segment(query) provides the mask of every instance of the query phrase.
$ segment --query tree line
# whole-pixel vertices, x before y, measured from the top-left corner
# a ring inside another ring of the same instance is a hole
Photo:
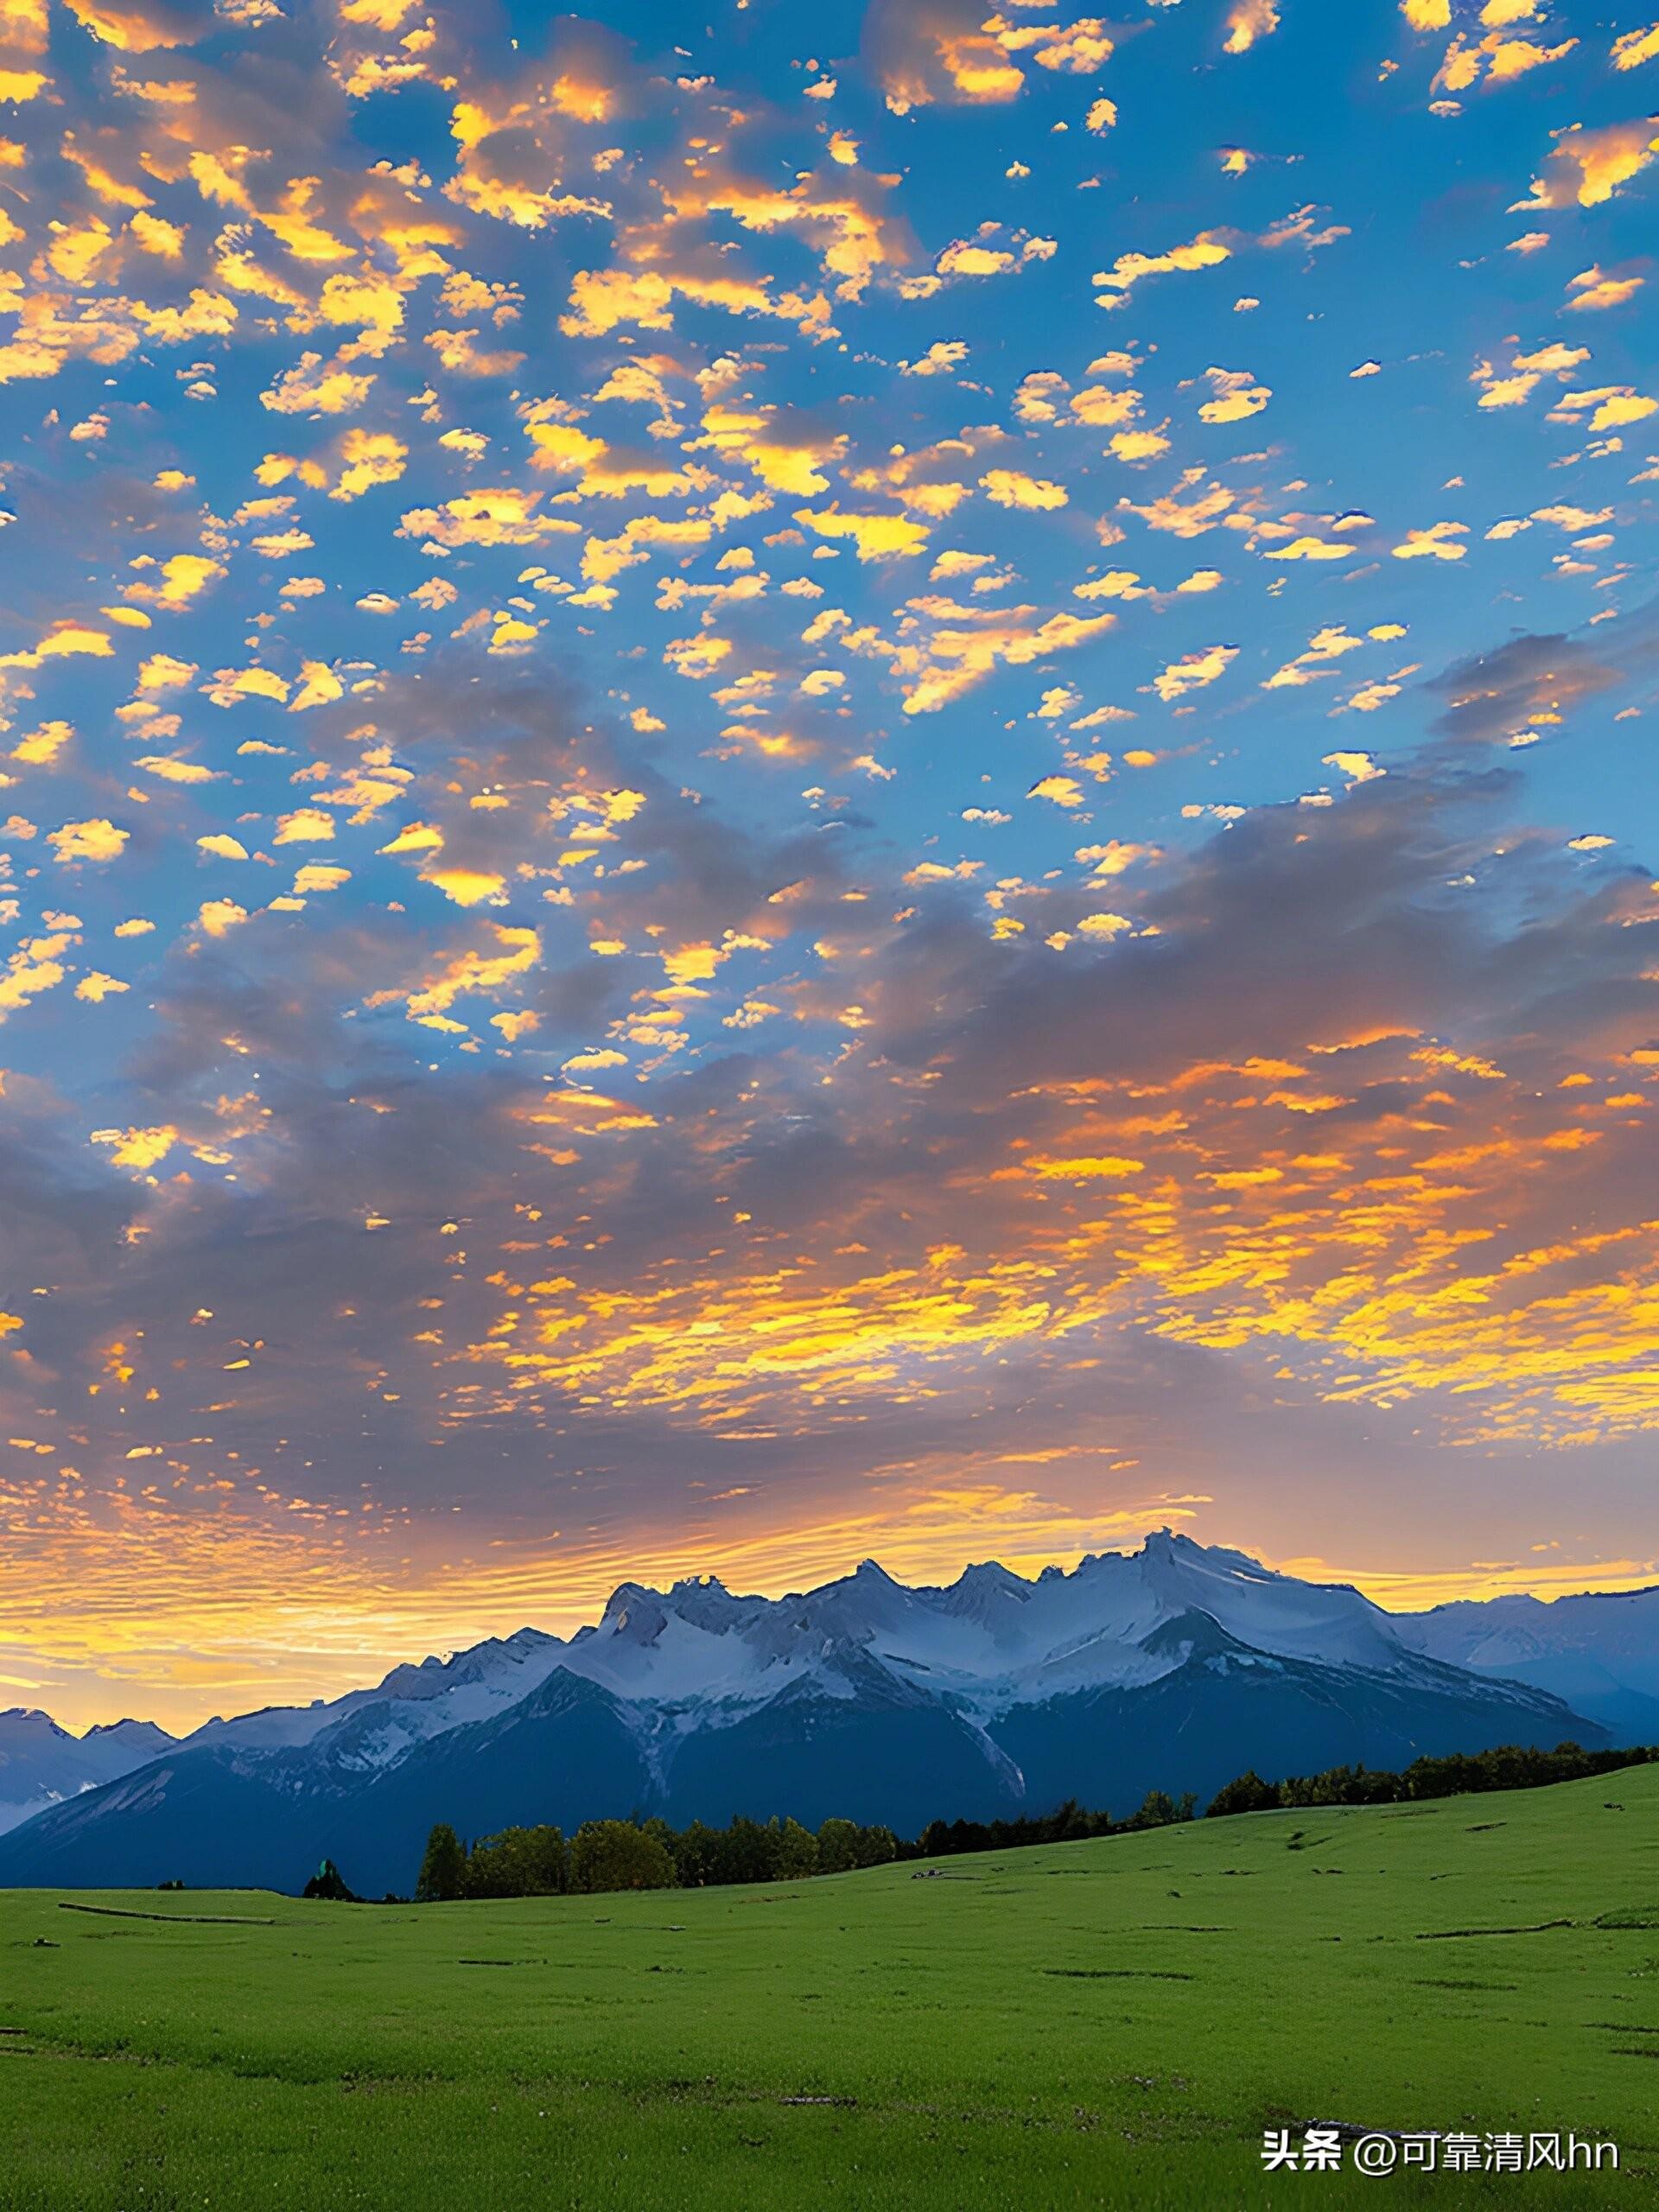
[[[1136,1832],[1193,1819],[1198,1800],[1192,1792],[1177,1800],[1160,1790],[1152,1790],[1135,1814],[1123,1820],[1114,1820],[1107,1812],[1086,1810],[1071,1799],[1049,1815],[983,1822],[959,1819],[949,1823],[938,1820],[928,1824],[913,1844],[902,1847],[900,1856],[922,1859],[1085,1840]]]
[[[1069,1801],[1051,1814],[1006,1821],[932,1822],[913,1840],[902,1840],[890,1828],[830,1817],[815,1832],[788,1817],[760,1822],[741,1815],[719,1829],[698,1821],[677,1831],[661,1819],[605,1820],[585,1822],[568,1841],[557,1827],[512,1827],[467,1844],[448,1822],[430,1830],[415,1895],[417,1902],[762,1883],[838,1873],[892,1862],[1090,1838],[1192,1819],[1197,1802],[1190,1794],[1179,1802],[1154,1790],[1135,1815],[1120,1822]]]
[[[414,1897],[420,1903],[762,1883],[838,1873],[882,1864],[1071,1841],[1133,1833],[1193,1819],[1198,1800],[1153,1789],[1134,1814],[1121,1821],[1070,1800],[1051,1813],[1008,1820],[932,1821],[912,1841],[889,1829],[831,1817],[815,1832],[790,1818],[761,1822],[740,1815],[720,1829],[698,1821],[677,1830],[660,1818],[588,1821],[569,1840],[556,1825],[512,1827],[467,1843],[448,1822],[430,1829]],[[1659,1746],[1592,1751],[1569,1740],[1549,1751],[1510,1745],[1468,1755],[1421,1758],[1400,1772],[1351,1764],[1270,1782],[1249,1769],[1217,1791],[1205,1809],[1211,1819],[1284,1808],[1378,1804],[1527,1788],[1603,1775],[1659,1760]],[[357,1901],[332,1860],[324,1860],[304,1895]]]
[[[891,1862],[904,1848],[892,1829],[831,1817],[815,1833],[790,1818],[760,1822],[740,1815],[721,1829],[698,1821],[677,1831],[658,1818],[586,1821],[568,1841],[556,1826],[515,1827],[466,1844],[448,1823],[438,1823],[429,1833],[415,1894],[417,1902],[762,1883],[843,1872]]]
[[[1659,1745],[1589,1751],[1570,1740],[1548,1751],[1509,1745],[1474,1754],[1421,1758],[1400,1772],[1349,1764],[1274,1783],[1249,1770],[1219,1789],[1206,1808],[1211,1818],[1284,1808],[1379,1804],[1530,1788],[1595,1777],[1659,1760]]]

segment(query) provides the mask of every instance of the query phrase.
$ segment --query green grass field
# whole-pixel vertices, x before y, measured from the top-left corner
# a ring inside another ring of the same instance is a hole
[[[948,1860],[928,1879],[906,1865],[791,1885],[411,1908],[308,1904],[259,1893],[0,1894],[0,2204],[6,2212],[322,2212],[699,2207],[1215,2207],[1363,2202],[1561,2204],[1650,2197],[1659,2177],[1659,1766],[1547,1789],[1370,1809],[1281,1812],[1081,1844]],[[1395,2129],[1574,2130],[1619,2142],[1618,2176],[1262,2174],[1262,2128],[1319,2117]]]

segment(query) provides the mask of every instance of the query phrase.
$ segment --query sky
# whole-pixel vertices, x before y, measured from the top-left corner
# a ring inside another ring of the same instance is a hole
[[[0,83],[0,1695],[82,1725],[138,1710],[168,1722],[336,1692],[423,1650],[594,1617],[613,1582],[706,1572],[773,1592],[879,1559],[913,1580],[994,1555],[1026,1572],[1170,1526],[1406,1605],[1506,1590],[1625,1586],[1658,1576],[1659,778],[1656,776],[1659,21],[1636,8],[1515,0],[1125,0],[1111,16],[986,0],[615,0],[590,18],[417,0],[10,0]]]

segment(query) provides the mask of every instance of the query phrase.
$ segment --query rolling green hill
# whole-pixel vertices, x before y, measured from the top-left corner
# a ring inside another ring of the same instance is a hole
[[[1405,2202],[1574,2204],[1649,2195],[1659,2175],[1659,1767],[1544,1789],[1375,1808],[1276,1812],[1116,1838],[754,1888],[402,1908],[308,1904],[258,1892],[0,1893],[0,2199],[8,2212],[313,2212],[696,2207],[1166,2207]],[[1261,2131],[1319,2118],[1395,2130],[1571,2130],[1620,2144],[1618,2175],[1263,2176]]]

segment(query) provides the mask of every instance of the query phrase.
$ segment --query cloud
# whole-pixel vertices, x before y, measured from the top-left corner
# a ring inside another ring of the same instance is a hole
[[[1599,264],[1593,264],[1568,280],[1566,309],[1572,312],[1604,312],[1628,302],[1645,283],[1645,276],[1640,274],[1617,276],[1603,273]]]
[[[1452,521],[1440,521],[1427,526],[1411,530],[1406,537],[1391,549],[1394,558],[1402,560],[1433,558],[1446,562],[1458,561],[1465,557],[1467,549],[1457,541],[1467,532],[1468,525]]]
[[[1103,634],[1116,619],[1110,612],[1087,619],[1065,611],[1037,620],[1037,609],[1027,607],[1001,613],[975,614],[967,624],[946,618],[926,635],[925,644],[900,646],[892,664],[904,683],[904,710],[908,716],[938,711],[989,677],[998,666],[1025,667],[1055,652],[1080,646]]]
[[[1068,503],[1065,486],[1043,479],[1036,479],[1018,471],[998,469],[988,472],[979,481],[988,498],[994,505],[1012,508],[1042,511],[1063,506]]]
[[[1272,396],[1269,388],[1255,382],[1251,372],[1210,367],[1204,373],[1216,396],[1199,407],[1200,420],[1211,423],[1224,423],[1247,419],[1265,409]]]
[[[865,12],[861,38],[862,58],[884,92],[888,107],[899,115],[927,105],[1000,105],[1018,98],[1025,84],[1024,74],[995,31],[985,29],[985,14],[976,0],[872,0]]]
[[[1627,671],[1598,655],[1589,645],[1562,634],[1522,636],[1452,666],[1427,686],[1448,702],[1433,726],[1440,735],[1459,744],[1506,742],[1533,726],[1557,724],[1580,705],[1625,682]]]
[[[1230,55],[1247,52],[1257,41],[1280,29],[1280,14],[1274,0],[1235,0],[1227,16],[1227,35],[1223,49]]]
[[[1134,286],[1150,276],[1195,271],[1217,265],[1232,257],[1234,234],[1218,230],[1200,232],[1192,241],[1153,254],[1136,251],[1119,255],[1109,270],[1097,274],[1090,280],[1101,289],[1101,304],[1121,305]]]
[[[1659,55],[1659,22],[1650,26],[1625,32],[1616,38],[1610,51],[1610,58],[1616,71],[1629,71]]]
[[[1238,655],[1239,647],[1225,645],[1215,645],[1184,655],[1164,668],[1154,680],[1154,688],[1166,704],[1179,699],[1189,690],[1205,687],[1217,680]]]
[[[930,536],[926,526],[899,515],[848,512],[833,508],[826,510],[798,510],[795,518],[817,535],[826,538],[846,537],[852,540],[861,561],[879,561],[912,556],[924,550]]]
[[[81,862],[105,863],[119,858],[130,840],[130,832],[101,817],[67,823],[48,833],[48,840],[54,847],[59,861],[68,866]]]
[[[1529,197],[1518,205],[1522,210],[1536,207],[1558,209],[1575,204],[1586,207],[1604,204],[1636,175],[1659,153],[1659,128],[1650,118],[1590,128],[1573,124],[1559,139],[1542,175],[1533,181]]]
[[[0,1590],[31,1637],[198,1650],[232,1602],[259,1614],[258,1694],[282,1694],[300,1662],[269,1624],[293,1601],[448,1631],[449,1605],[527,1605],[610,1559],[841,1560],[842,1545],[1088,1544],[1203,1483],[1224,1534],[1254,1542],[1331,1518],[1423,1572],[1548,1534],[1570,1450],[1578,1528],[1613,1542],[1650,1438],[1654,899],[1637,786],[1652,656],[1644,262],[1549,241],[1646,189],[1651,134],[1614,122],[1643,42],[1408,0],[1433,47],[1382,76],[1362,10],[1327,10],[1331,68],[1298,69],[1292,11],[1222,4],[1198,24],[1217,94],[1268,68],[1285,149],[1350,137],[1340,224],[1310,200],[1240,210],[1292,157],[1227,146],[1184,92],[1194,10],[1146,8],[1135,29],[1066,10],[894,0],[809,73],[808,34],[675,46],[644,14],[627,37],[563,17],[523,35],[392,0],[231,24],[196,0],[87,1],[64,45],[26,8],[7,61],[24,91],[0,137],[0,372],[21,394],[0,515],[16,550],[0,677],[1,1236],[20,1294],[0,1353],[0,1434],[30,1438]],[[1522,74],[1586,122],[1510,154],[1477,130],[1442,195],[1395,155],[1421,102],[1505,101]],[[1389,357],[1348,310],[1395,289],[1409,261],[1413,333]],[[1537,172],[1509,253],[1474,230]],[[1205,319],[1239,296],[1254,336],[1241,368]],[[1179,194],[1145,168],[1149,117]],[[1250,254],[1251,290],[1204,279]]]
[[[262,404],[276,413],[336,415],[353,411],[365,402],[374,382],[373,372],[357,373],[335,363],[325,364],[321,355],[307,352],[293,367],[283,372],[274,385],[261,395]]]

